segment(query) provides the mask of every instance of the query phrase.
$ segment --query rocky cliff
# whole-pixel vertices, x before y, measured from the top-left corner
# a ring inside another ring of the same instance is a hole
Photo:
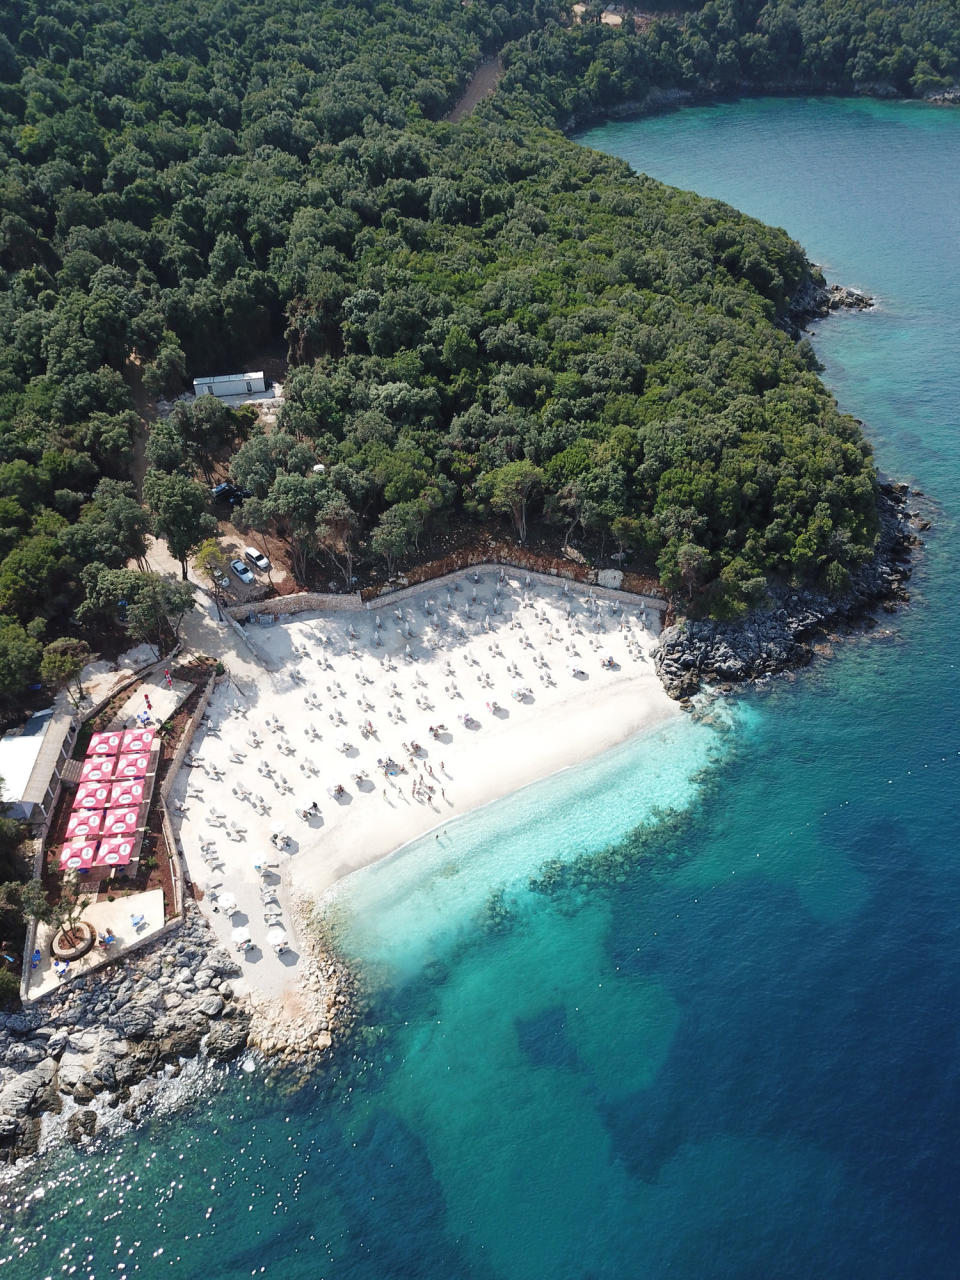
[[[910,491],[906,485],[882,483],[879,495],[881,534],[877,556],[853,576],[849,592],[836,599],[815,592],[785,589],[772,593],[773,606],[735,623],[684,620],[665,628],[653,656],[656,668],[668,693],[677,700],[693,695],[705,684],[734,684],[809,664],[814,654],[813,643],[831,629],[862,624],[875,606],[892,609],[909,598],[904,587],[911,574],[911,552],[922,544],[917,531],[929,526],[916,509],[910,509]]]

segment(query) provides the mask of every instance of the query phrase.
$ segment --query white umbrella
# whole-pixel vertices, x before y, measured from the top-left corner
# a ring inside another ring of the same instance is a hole
[[[267,941],[270,946],[281,946],[286,944],[286,935],[284,930],[279,927],[273,927],[268,930],[267,935]]]
[[[231,893],[225,893],[219,898],[219,903],[222,909],[229,914],[235,913],[238,909],[238,905],[235,896]]]
[[[239,945],[250,941],[251,936],[249,929],[245,926],[233,928],[231,935],[233,942]]]

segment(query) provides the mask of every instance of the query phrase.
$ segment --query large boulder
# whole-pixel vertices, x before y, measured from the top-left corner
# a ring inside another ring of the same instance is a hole
[[[160,1039],[159,1050],[164,1061],[171,1062],[180,1058],[193,1057],[199,1052],[200,1044],[205,1028],[191,1018]]]
[[[222,1011],[224,1007],[224,1000],[217,994],[210,994],[201,999],[198,1006],[201,1012],[208,1017],[212,1018],[218,1016]]]
[[[71,1142],[78,1143],[86,1137],[94,1136],[97,1126],[97,1113],[91,1109],[81,1109],[74,1113],[68,1118],[67,1125],[68,1137]]]
[[[9,1079],[0,1092],[0,1111],[18,1117],[35,1114],[43,1109],[56,1069],[56,1063],[47,1057],[35,1066]]]
[[[208,1056],[217,1061],[222,1062],[233,1060],[246,1047],[248,1032],[248,1020],[244,1018],[235,1018],[228,1021],[222,1021],[213,1025],[205,1042],[205,1048]]]
[[[143,1004],[133,1003],[121,1011],[117,1020],[122,1034],[127,1038],[138,1039],[148,1035],[154,1028],[156,1020],[156,1014],[153,1009]]]

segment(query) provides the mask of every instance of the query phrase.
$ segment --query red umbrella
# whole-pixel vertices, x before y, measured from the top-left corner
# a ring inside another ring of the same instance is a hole
[[[110,789],[109,798],[109,808],[117,808],[136,807],[142,802],[145,792],[145,786],[143,780],[132,780],[126,782],[114,783]]]
[[[95,756],[87,757],[83,764],[80,777],[82,782],[102,782],[109,781],[113,776],[117,756]]]
[[[83,840],[97,837],[101,830],[102,819],[104,815],[102,810],[86,810],[81,808],[71,811],[66,830],[67,839],[78,839]]]
[[[76,841],[63,846],[60,855],[59,865],[61,870],[89,868],[93,863],[97,848],[97,841]]]
[[[81,784],[78,788],[76,798],[72,809],[99,809],[106,808],[111,799],[111,787],[107,784],[90,782]]]
[[[129,839],[112,839],[102,841],[94,865],[123,866],[130,862],[133,851],[133,841]]]
[[[141,778],[147,776],[149,765],[149,754],[123,754],[118,757],[115,773],[117,779]]]
[[[149,753],[156,737],[155,731],[148,729],[125,730],[119,752],[126,754],[132,754]]]
[[[110,809],[104,815],[102,834],[106,836],[121,836],[132,835],[137,827],[138,808],[126,808],[124,809]]]
[[[116,755],[120,749],[122,737],[121,733],[117,731],[101,732],[93,734],[88,745],[87,756],[96,755]]]

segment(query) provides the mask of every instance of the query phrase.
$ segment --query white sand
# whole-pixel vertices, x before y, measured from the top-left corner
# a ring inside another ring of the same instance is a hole
[[[221,911],[210,918],[226,943],[234,925],[247,926],[257,947],[245,956],[251,988],[270,996],[289,988],[297,970],[296,938],[280,958],[268,946],[256,864],[271,861],[285,929],[291,895],[317,895],[357,868],[375,861],[446,820],[604,751],[679,711],[655,676],[648,652],[655,645],[659,614],[633,597],[511,571],[500,582],[499,569],[486,566],[476,584],[472,570],[357,612],[299,616],[270,629],[257,627],[256,642],[284,664],[278,674],[262,673],[254,688],[247,677],[219,686],[209,706],[210,732],[197,734],[192,752],[204,767],[184,768],[173,796],[185,802],[180,835],[194,881],[234,894],[242,913],[231,920]],[[201,840],[213,840],[221,865],[210,868],[201,859]],[[289,846],[279,853],[269,839],[278,826],[290,836]],[[407,770],[386,778],[376,761],[391,759]],[[305,822],[295,813],[315,800],[321,813]],[[377,736],[363,737],[360,727],[370,720]],[[405,746],[415,741],[423,750],[414,758]],[[337,800],[328,791],[338,783],[346,792]],[[530,691],[521,701],[512,695],[523,687]],[[438,741],[429,729],[444,724]],[[273,778],[257,771],[270,766]]]

